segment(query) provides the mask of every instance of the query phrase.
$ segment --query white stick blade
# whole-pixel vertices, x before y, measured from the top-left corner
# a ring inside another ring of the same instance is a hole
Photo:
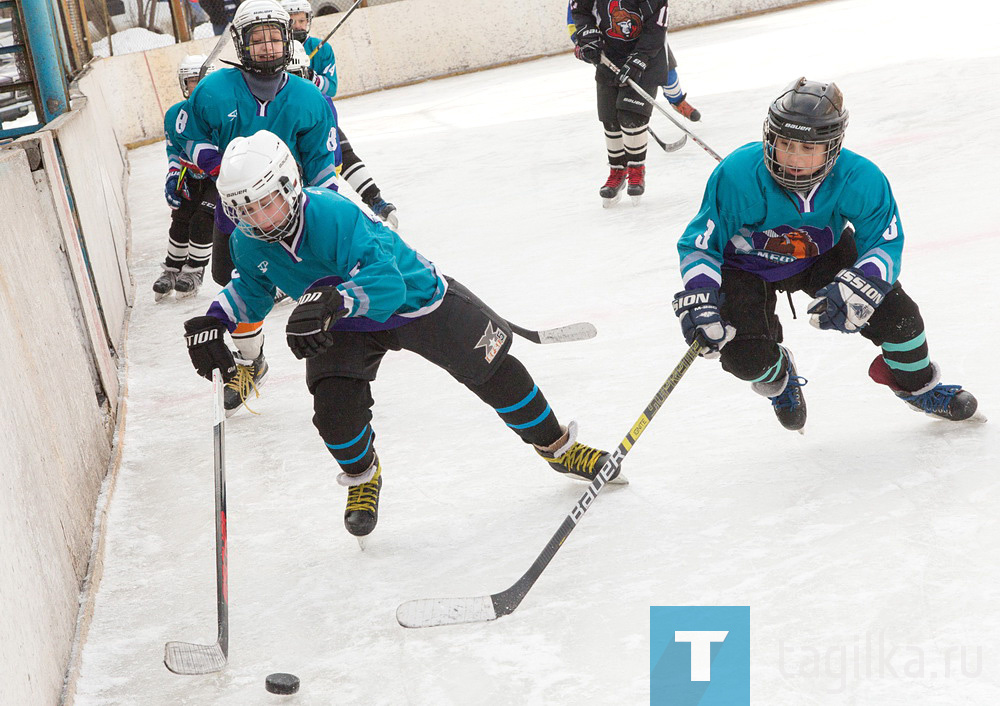
[[[597,335],[597,329],[590,323],[578,323],[546,330],[539,332],[540,344],[558,343],[585,340],[593,338]]]
[[[413,628],[491,621],[497,618],[490,595],[480,597],[431,599],[423,599],[404,602],[397,609],[396,617],[399,624],[404,627]]]
[[[201,675],[220,671],[226,666],[227,658],[218,643],[211,645],[204,645],[172,641],[165,644],[164,662],[166,667],[172,672],[185,675]]]

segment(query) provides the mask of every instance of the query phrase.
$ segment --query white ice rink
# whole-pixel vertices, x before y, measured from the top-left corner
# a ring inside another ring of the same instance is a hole
[[[902,281],[925,315],[931,353],[948,383],[962,383],[978,397],[988,425],[950,425],[913,413],[865,374],[877,350],[864,338],[814,330],[803,315],[808,298],[796,296],[797,321],[781,299],[778,310],[803,377],[810,414],[804,437],[781,429],[768,403],[710,361],[697,361],[625,461],[631,485],[604,491],[516,612],[494,623],[413,630],[396,625],[395,606],[413,598],[486,594],[506,588],[525,571],[586,487],[555,475],[472,394],[412,353],[388,354],[375,385],[375,425],[385,478],[378,526],[364,554],[342,526],[345,491],[335,483],[335,465],[313,427],[303,366],[285,347],[283,329],[292,306],[279,306],[266,323],[270,377],[254,407],[228,422],[231,659],[223,673],[198,678],[173,675],[162,664],[165,640],[214,641],[215,601],[211,386],[192,371],[182,339],[182,320],[204,312],[217,289],[208,283],[194,300],[154,303],[150,287],[165,254],[169,213],[161,192],[166,162],[162,143],[132,151],[129,196],[136,296],[127,339],[127,419],[121,467],[110,505],[104,573],[82,659],[75,703],[81,706],[315,704],[648,704],[650,605],[750,605],[752,620],[752,691],[754,704],[996,705],[1000,700],[1000,382],[997,372],[1000,227],[995,223],[1000,186],[1000,9],[986,1],[839,0],[672,34],[682,85],[705,118],[689,127],[721,155],[758,138],[768,103],[798,75],[838,82],[852,114],[845,145],[879,163],[891,181],[906,232]],[[403,238],[511,320],[534,329],[589,319],[600,331],[593,341],[542,347],[518,339],[513,352],[528,365],[562,421],[579,420],[582,441],[612,449],[619,442],[686,349],[669,303],[680,286],[675,241],[697,208],[714,160],[692,142],[675,155],[650,147],[644,202],[603,210],[596,191],[606,177],[602,130],[596,119],[592,69],[566,55],[339,101],[341,123],[399,214]],[[303,680],[300,694],[286,698],[264,692],[264,677],[274,671],[294,672]],[[673,140],[679,131],[654,113],[654,130]]]

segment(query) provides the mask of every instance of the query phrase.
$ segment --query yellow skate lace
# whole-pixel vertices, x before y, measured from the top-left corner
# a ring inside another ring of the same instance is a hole
[[[596,463],[604,452],[576,442],[565,454],[554,460],[569,471],[582,472],[593,476]]]
[[[346,512],[359,511],[375,512],[377,505],[380,487],[379,489],[380,468],[372,480],[353,487],[349,488]]]
[[[247,400],[252,390],[256,398],[259,397],[259,392],[256,386],[254,378],[255,368],[253,364],[249,365],[243,365],[237,364],[237,369],[235,377],[225,385],[239,394],[242,404],[253,414],[259,414],[247,405]]]

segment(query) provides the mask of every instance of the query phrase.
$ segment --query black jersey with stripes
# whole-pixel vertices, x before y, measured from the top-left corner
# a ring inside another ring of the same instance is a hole
[[[615,65],[621,65],[631,54],[636,53],[643,58],[650,67],[662,65],[665,72],[666,62],[664,45],[667,27],[668,9],[667,0],[572,0],[570,9],[573,22],[578,32],[585,27],[597,27],[601,32],[605,54]]]

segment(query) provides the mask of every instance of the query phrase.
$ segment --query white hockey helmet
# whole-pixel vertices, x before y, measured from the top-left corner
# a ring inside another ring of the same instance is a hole
[[[295,13],[304,13],[306,17],[306,25],[305,29],[301,30],[292,29],[292,38],[301,42],[305,42],[308,37],[313,17],[313,10],[311,4],[306,0],[281,0],[281,6],[291,15]]]
[[[224,152],[216,187],[226,216],[234,222],[239,230],[247,236],[268,242],[274,242],[297,231],[301,217],[302,184],[298,166],[286,144],[275,134],[263,129],[249,137],[235,137]]]
[[[310,63],[309,58],[302,43],[293,39],[291,43],[292,49],[291,58],[286,68],[287,72],[302,76],[306,70],[310,68]]]
[[[232,22],[231,31],[238,58],[245,69],[249,72],[264,75],[273,75],[283,71],[291,55],[290,40],[290,16],[275,0],[245,0],[239,5]],[[282,54],[272,59],[254,59],[250,50],[250,36],[254,29],[262,26],[280,30]]]
[[[188,79],[201,77],[201,70],[207,58],[205,55],[188,55],[179,63],[177,71],[178,81],[184,98],[188,98],[191,91],[187,84]],[[205,68],[205,76],[216,69],[215,64],[208,64]]]

